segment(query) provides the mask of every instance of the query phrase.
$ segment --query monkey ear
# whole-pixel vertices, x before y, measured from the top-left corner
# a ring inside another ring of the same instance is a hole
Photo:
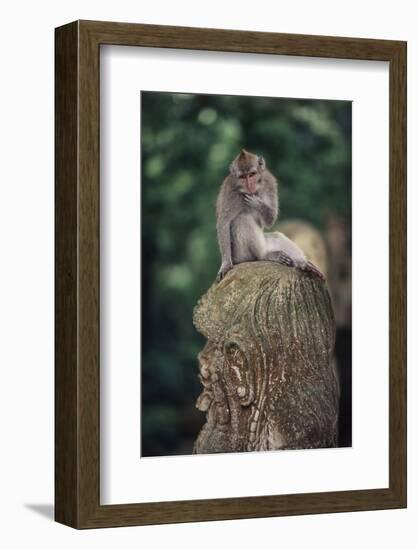
[[[229,165],[230,174],[235,176],[237,173],[235,163],[234,162]]]
[[[266,165],[264,157],[260,156],[258,156],[258,164],[261,170],[265,169]]]

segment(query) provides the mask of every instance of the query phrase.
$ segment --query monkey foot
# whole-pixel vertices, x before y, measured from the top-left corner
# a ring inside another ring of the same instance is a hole
[[[308,261],[305,266],[301,268],[304,271],[312,274],[318,277],[323,280],[325,279],[325,276],[323,274],[312,262]]]

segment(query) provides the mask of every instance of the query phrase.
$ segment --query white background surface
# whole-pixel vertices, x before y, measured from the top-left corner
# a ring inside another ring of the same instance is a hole
[[[417,35],[413,3],[405,1],[390,2],[352,1],[347,3],[296,1],[281,6],[278,2],[258,0],[255,5],[213,0],[206,6],[180,0],[170,3],[157,0],[147,3],[74,0],[54,4],[43,2],[33,3],[16,1],[1,6],[2,33],[0,38],[2,58],[0,117],[1,152],[0,177],[1,192],[0,209],[2,268],[0,274],[0,361],[3,377],[0,387],[1,448],[0,460],[1,518],[0,544],[7,549],[31,547],[53,549],[92,548],[156,548],[161,547],[199,549],[230,545],[241,548],[252,548],[264,544],[284,545],[291,548],[349,549],[366,547],[413,549],[416,543],[417,491],[416,467],[417,433],[417,340],[414,335],[417,327],[415,281],[417,277],[417,194],[415,185],[417,162],[414,152],[417,147]],[[78,18],[306,33],[409,40],[408,94],[409,98],[409,318],[409,508],[405,510],[177,525],[78,532],[52,522],[53,482],[53,78],[53,27]]]
[[[101,185],[100,206],[101,236],[100,306],[101,324],[100,374],[101,386],[101,502],[105,504],[234,497],[326,491],[379,488],[388,487],[388,119],[388,64],[384,62],[333,60],[199,52],[108,46],[101,49]],[[353,448],[280,452],[239,453],[235,455],[158,457],[140,459],[140,344],[138,336],[140,332],[140,161],[140,89],[214,93],[352,100],[353,183]],[[379,194],[379,207],[372,212],[373,232],[369,231],[369,204],[373,203],[376,190]],[[372,265],[380,265],[378,279],[373,278]],[[200,475],[214,469],[217,475]],[[245,76],[249,72],[251,76],[249,84]],[[374,396],[369,407],[369,393]]]

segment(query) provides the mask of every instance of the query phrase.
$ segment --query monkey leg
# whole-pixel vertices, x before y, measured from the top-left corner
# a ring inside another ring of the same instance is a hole
[[[272,233],[266,233],[265,238],[267,250],[265,255],[265,259],[285,264],[293,267],[297,267],[304,271],[311,273],[323,279],[325,277],[315,265],[308,261],[302,250],[291,240],[282,233],[278,232],[274,232]]]
[[[274,232],[270,233],[265,233],[266,249],[266,254],[271,253],[278,252],[283,253],[290,257],[296,267],[303,267],[307,263],[307,259],[303,251],[291,240],[282,233],[278,232]]]
[[[266,243],[263,231],[257,223],[252,214],[242,214],[235,219],[231,226],[232,258],[233,265],[244,262],[263,260],[266,252]]]

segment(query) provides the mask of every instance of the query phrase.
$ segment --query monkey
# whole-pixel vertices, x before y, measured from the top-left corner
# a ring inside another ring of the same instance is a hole
[[[277,180],[266,167],[265,158],[242,149],[230,166],[230,172],[223,182],[218,195],[216,205],[217,222],[216,226],[219,246],[221,255],[221,265],[215,280],[219,281],[237,264],[244,262],[264,260],[271,260],[307,271],[324,278],[320,271],[308,260],[302,250],[281,232],[264,232],[264,228],[268,229],[273,226],[277,218],[279,209]]]

